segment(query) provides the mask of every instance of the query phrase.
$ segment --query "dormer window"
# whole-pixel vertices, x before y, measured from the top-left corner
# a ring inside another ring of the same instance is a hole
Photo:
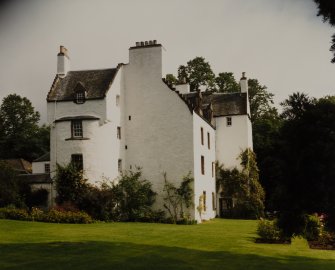
[[[82,92],[77,92],[76,95],[76,103],[79,104],[83,104],[85,101],[85,94]]]
[[[78,82],[74,90],[74,102],[77,104],[83,104],[85,102],[86,96],[86,90],[82,83]]]

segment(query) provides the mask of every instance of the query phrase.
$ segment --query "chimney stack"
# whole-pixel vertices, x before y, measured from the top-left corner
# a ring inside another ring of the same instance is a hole
[[[245,72],[242,72],[242,78],[240,80],[240,84],[241,92],[243,93],[247,93],[248,91],[248,81],[245,75]]]
[[[60,50],[57,56],[57,75],[61,77],[65,77],[70,67],[70,59],[68,55],[68,51],[64,46],[60,46]]]

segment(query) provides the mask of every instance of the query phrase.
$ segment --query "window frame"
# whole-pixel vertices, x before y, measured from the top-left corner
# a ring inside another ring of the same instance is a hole
[[[203,128],[202,126],[200,131],[201,133],[201,145],[204,145],[204,139]]]
[[[205,159],[203,155],[201,155],[201,174],[204,175],[205,175]]]
[[[205,213],[207,209],[206,204],[206,191],[203,191],[203,207]]]
[[[207,132],[207,144],[209,150],[210,148],[210,134],[211,133]]]
[[[75,96],[75,100],[76,104],[81,104],[85,103],[85,92],[83,91],[79,91],[77,92],[76,92]]]
[[[71,137],[74,138],[83,138],[83,124],[82,120],[71,120]],[[78,123],[78,127],[77,125]]]
[[[231,125],[232,127],[232,117],[227,117],[226,120],[226,126],[230,127]]]
[[[83,161],[83,155],[81,154],[72,154],[71,157],[71,163],[76,169],[83,170],[84,166]]]
[[[121,128],[119,125],[117,128],[117,139],[121,140]]]
[[[44,166],[44,172],[46,173],[50,173],[50,163],[45,163]]]

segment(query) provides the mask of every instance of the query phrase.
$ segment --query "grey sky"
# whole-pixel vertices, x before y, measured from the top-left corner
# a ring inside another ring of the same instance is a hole
[[[191,0],[187,1],[177,0],[132,0],[109,1],[103,0],[15,0],[3,5],[0,14],[0,99],[13,92],[29,98],[35,107],[42,115],[42,122],[46,122],[46,96],[55,75],[56,67],[56,57],[60,45],[64,45],[68,48],[71,60],[71,69],[75,70],[114,67],[121,62],[128,63],[128,48],[138,41],[157,39],[166,49],[164,60],[164,73],[176,73],[178,66],[197,56],[203,56],[209,61],[215,73],[232,70],[238,80],[242,71],[246,71],[249,78],[256,78],[274,94],[277,103],[284,99],[294,91],[303,91],[312,96],[319,97],[329,94],[335,94],[335,64],[330,63],[331,54],[329,50],[331,36],[335,30],[316,16],[316,7],[312,0]]]

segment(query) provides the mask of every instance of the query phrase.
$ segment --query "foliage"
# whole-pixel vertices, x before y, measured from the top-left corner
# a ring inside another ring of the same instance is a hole
[[[166,173],[164,173],[164,190],[163,188],[164,196],[164,207],[168,212],[173,222],[176,223],[180,220],[189,220],[187,213],[187,209],[192,206],[193,192],[192,185],[194,180],[189,173],[185,176],[183,178],[181,182],[179,187],[177,187],[172,183],[168,181]]]
[[[308,215],[306,218],[306,225],[304,234],[307,240],[315,240],[319,238],[322,234],[323,228],[323,226],[318,216],[316,215]]]
[[[219,73],[218,75],[215,79],[215,81],[217,89],[218,92],[227,93],[240,92],[240,87],[238,83],[236,81],[232,72],[221,72],[223,73]]]
[[[47,202],[49,194],[48,190],[44,189],[45,188],[41,188],[30,192],[29,196],[27,199],[27,203],[26,203],[28,207],[38,206],[43,207],[47,206]]]
[[[261,219],[258,223],[257,229],[257,233],[262,241],[272,243],[278,242],[284,239],[281,231],[277,225],[277,220],[271,220]]]
[[[174,85],[178,83],[179,82],[177,78],[172,74],[166,74],[166,75],[165,79],[168,84],[170,85]]]
[[[309,98],[308,95],[304,94],[305,93],[296,92],[289,96],[290,97],[279,104],[283,107],[283,111],[281,115],[283,119],[290,120],[294,120],[294,119],[302,117],[306,110],[317,100]]]
[[[178,79],[180,82],[184,80],[191,85],[189,90],[194,91],[198,90],[202,86],[206,88],[206,90],[210,90],[214,88],[215,84],[215,75],[212,70],[210,64],[202,57],[197,57],[189,61],[188,61],[186,66],[182,65],[178,67]]]
[[[19,209],[14,207],[7,207],[5,208],[0,208],[0,218],[4,219],[23,220],[31,220],[31,219],[27,210],[23,209]]]
[[[26,98],[15,94],[11,94],[4,98],[0,107],[0,158],[23,158],[32,161],[49,150],[49,129],[45,126],[39,128],[38,123],[40,116],[39,112],[36,112],[30,101]]]
[[[216,181],[216,186],[219,193],[221,190],[222,197],[226,199],[227,203],[227,209],[224,216],[236,218],[258,218],[264,216],[264,200],[265,194],[263,189],[259,182],[259,177],[255,154],[251,149],[247,149],[240,154],[241,164],[243,169],[240,171],[236,168],[231,169],[226,169],[221,165],[217,164]]]
[[[143,218],[145,218],[146,214],[151,213],[151,207],[155,200],[156,193],[152,189],[152,184],[147,180],[142,178],[142,173],[140,169],[134,171],[123,172],[117,184],[113,184],[110,188],[114,190],[117,198],[117,212],[119,216],[119,220],[124,221],[137,221]]]
[[[0,207],[3,207],[12,204],[12,205],[21,206],[25,203],[20,193],[20,187],[19,182],[17,178],[17,174],[8,164],[3,161],[0,161]]]
[[[331,26],[335,26],[335,6],[334,1],[330,0],[314,0],[314,1],[317,5],[318,11],[317,16],[321,16],[323,18],[323,22],[328,22]],[[332,44],[330,50],[331,51],[333,52],[334,56],[331,61],[333,63],[335,63],[335,33],[332,37]]]
[[[334,204],[335,206],[335,141],[335,103],[333,97],[327,97],[315,101],[305,106],[303,110],[294,110],[291,105],[288,109],[295,114],[284,122],[280,132],[280,142],[278,146],[276,155],[280,161],[280,168],[282,172],[277,181],[275,207],[282,212],[282,223],[284,232],[289,235],[296,234],[303,234],[304,226],[304,215],[314,213],[325,213],[329,222],[335,214]],[[328,222],[329,225],[334,231],[335,227]]]
[[[70,202],[74,204],[77,204],[81,202],[83,194],[84,194],[88,187],[87,181],[84,177],[82,170],[78,170],[73,164],[69,163],[70,164],[63,166],[57,163],[56,175],[55,179],[57,195],[56,200],[57,204],[62,204],[66,202]]]

